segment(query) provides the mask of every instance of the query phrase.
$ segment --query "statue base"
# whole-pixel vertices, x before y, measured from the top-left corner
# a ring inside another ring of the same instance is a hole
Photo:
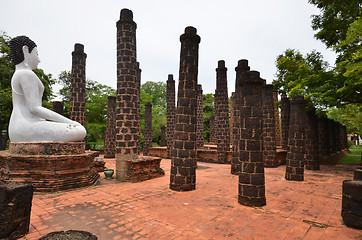
[[[59,143],[10,143],[9,151],[0,151],[0,181],[5,182],[31,183],[34,187],[34,191],[41,192],[52,192],[83,187],[92,185],[96,183],[100,176],[93,166],[95,157],[99,156],[99,152],[91,151],[85,151],[85,142],[61,142]]]

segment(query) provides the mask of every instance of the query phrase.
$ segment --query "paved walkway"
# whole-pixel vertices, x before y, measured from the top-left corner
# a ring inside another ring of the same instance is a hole
[[[169,189],[169,181],[170,159],[163,159],[161,165],[167,174],[163,177],[138,183],[120,183],[115,180],[105,180],[102,172],[102,179],[97,186],[50,194],[42,194],[38,193],[34,195],[30,231],[26,239],[36,239],[50,232],[64,230],[82,230],[90,232],[95,235],[101,240],[124,239],[264,239],[362,239],[362,231],[346,227],[342,224],[341,207],[342,181],[346,179],[352,179],[354,166],[343,165],[331,166],[323,166],[321,171],[305,171],[305,182],[291,182],[284,179],[285,165],[274,169],[265,169],[266,175],[266,191],[267,205],[260,208],[253,208],[240,205],[237,201],[237,189],[238,177],[230,174],[230,165],[222,165],[206,163],[200,163],[197,172],[197,190],[189,192],[176,192]],[[106,159],[108,167],[114,167],[114,159]]]

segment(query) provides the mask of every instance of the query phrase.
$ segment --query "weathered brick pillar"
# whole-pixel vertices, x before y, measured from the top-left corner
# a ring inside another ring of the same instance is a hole
[[[232,94],[230,98],[230,144],[234,143],[233,142],[233,132],[234,116],[235,100],[235,92],[232,92]]]
[[[152,104],[151,102],[147,102],[145,105],[144,124],[144,135],[143,154],[144,156],[148,156],[149,155],[149,151],[152,146]]]
[[[341,142],[340,138],[341,140],[341,124],[338,122],[336,122],[336,129],[335,127],[336,133],[336,151],[339,152],[342,150]]]
[[[240,151],[239,153],[240,145],[240,132],[241,126],[240,117],[241,95],[242,97],[241,88],[241,82],[243,79],[243,73],[244,73],[250,70],[250,68],[248,65],[248,60],[243,59],[238,61],[238,66],[235,68],[236,74],[235,91],[233,99],[233,114],[231,117],[233,118],[232,133],[233,138],[231,139],[232,143],[232,152],[231,169],[231,173],[236,175],[240,173],[241,169],[240,158]]]
[[[217,143],[218,163],[227,163],[227,153],[230,149],[230,139],[229,116],[229,106],[228,99],[227,76],[227,69],[225,66],[225,61],[222,60],[218,61],[218,66],[216,70],[216,78],[215,103],[215,121],[217,132]]]
[[[168,75],[167,86],[167,136],[167,157],[171,159],[171,152],[172,154],[174,136],[175,126],[175,115],[176,111],[175,102],[175,81],[173,80],[173,76],[174,75],[170,74]]]
[[[275,128],[276,146],[281,146],[281,139],[280,122],[279,113],[279,109],[276,104],[278,101],[278,95],[277,91],[273,90],[274,108],[274,112]]]
[[[53,111],[61,115],[64,115],[64,102],[62,101],[53,101],[52,107]]]
[[[141,74],[142,70],[140,68],[140,64],[141,63],[137,62],[136,63],[137,78],[136,91],[135,89],[137,97],[138,100],[136,104],[137,112],[138,110],[136,117],[136,122],[138,125],[138,129],[139,129],[136,134],[138,134],[138,137],[137,137],[139,140],[137,141],[136,142],[138,149],[139,152],[140,150],[140,138],[141,127],[140,123],[141,119],[141,98],[140,94],[141,90]]]
[[[306,149],[305,167],[306,169],[311,170],[320,170],[319,151],[318,130],[318,118],[315,112],[314,108],[308,111],[307,110],[306,126],[305,151]]]
[[[348,147],[347,132],[347,130],[345,126],[342,126],[342,134],[341,132],[342,136],[341,134],[342,142],[342,150],[347,149]]]
[[[127,9],[122,9],[120,15],[120,20],[116,23],[117,29],[117,97],[116,120],[116,178],[121,181],[125,181],[127,172],[126,160],[134,160],[138,158],[139,148],[139,121],[137,120],[138,108],[138,96],[137,89],[139,86],[139,79],[138,74],[139,70],[136,63],[136,30],[137,26],[133,19],[133,12]]]
[[[305,108],[306,106],[306,102],[303,96],[294,96],[290,103],[290,117],[289,128],[288,143],[286,161],[286,170],[285,179],[288,180],[300,181],[304,181],[304,169],[305,139],[306,117],[306,112]]]
[[[172,151],[170,183],[170,189],[178,191],[184,191],[195,190],[196,184],[197,151],[196,140],[196,112],[197,98],[196,94],[198,67],[198,50],[200,41],[200,37],[196,33],[196,28],[192,27],[186,27],[185,33],[180,36],[181,46],[178,95],[176,115],[176,122],[174,140],[174,147]]]
[[[263,157],[262,117],[262,95],[263,81],[260,77],[258,71],[248,71],[243,74],[243,78],[240,84],[241,84],[240,113],[240,117],[239,121],[241,122],[240,135],[240,142],[239,146],[240,154],[241,170],[239,177],[238,202],[242,205],[256,207],[262,206],[266,204],[265,191],[265,183]]]
[[[215,116],[211,116],[213,117],[210,117],[210,121],[209,126],[210,132],[209,143],[211,143],[216,144],[217,140],[216,137]]]
[[[160,143],[161,147],[162,147],[167,145],[166,138],[166,128],[163,124],[161,127]]]
[[[286,95],[284,94],[282,94],[281,99],[281,135],[282,145],[282,149],[287,150],[288,143],[289,127],[290,108],[290,102]]]
[[[276,140],[275,113],[274,108],[273,85],[269,84],[263,86],[262,108],[263,118],[263,151],[264,167],[278,167],[278,162],[276,158]]]
[[[199,148],[204,146],[204,138],[203,115],[203,92],[201,84],[198,84],[197,87],[197,108],[196,112],[197,120],[197,147],[199,147]]]
[[[72,53],[72,58],[71,85],[70,90],[71,94],[70,99],[70,119],[80,123],[84,126],[85,122],[85,98],[86,76],[85,68],[86,66],[86,59],[87,55],[84,52],[84,47],[82,44],[76,43],[74,47],[74,51]]]
[[[114,158],[115,156],[115,152],[116,132],[116,97],[114,96],[108,96],[107,117],[106,133],[105,137],[104,146],[104,157],[107,158]]]
[[[320,117],[318,120],[318,136],[319,154],[319,158],[321,163],[325,163],[326,159],[330,156],[330,149],[329,144],[330,146],[329,137],[329,122],[328,118],[324,117]]]

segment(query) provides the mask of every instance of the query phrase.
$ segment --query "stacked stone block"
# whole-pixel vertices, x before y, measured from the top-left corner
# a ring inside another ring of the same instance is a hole
[[[114,96],[108,96],[107,114],[106,133],[104,143],[104,157],[107,158],[114,158],[115,156],[115,151],[116,131],[116,97]]]
[[[196,114],[197,98],[196,93],[198,69],[198,50],[200,41],[200,37],[196,33],[196,28],[192,27],[186,27],[185,33],[180,36],[181,45],[179,78],[178,95],[176,115],[176,122],[174,140],[174,147],[172,151],[170,183],[170,189],[177,191],[184,191],[195,190],[196,186],[197,149],[196,142]]]
[[[83,125],[85,124],[85,98],[86,76],[85,70],[86,64],[86,59],[87,55],[84,52],[84,46],[76,42],[74,50],[72,53],[72,69],[71,74],[70,99],[70,119],[78,122]]]
[[[307,110],[306,127],[305,149],[306,150],[305,167],[306,169],[311,170],[320,170],[319,151],[318,130],[318,118],[315,112],[314,108],[308,111]]]
[[[281,133],[282,149],[287,150],[288,143],[289,127],[290,106],[290,102],[286,95],[284,93],[281,97]]]
[[[281,137],[280,124],[279,109],[277,105],[276,104],[278,101],[278,95],[277,91],[273,90],[274,107],[274,111],[275,127],[275,136],[276,146],[281,146]]]
[[[167,157],[171,159],[171,155],[173,147],[174,132],[175,126],[175,115],[176,111],[175,102],[175,82],[173,79],[173,75],[169,73],[167,83],[167,100],[166,98],[167,104]]]
[[[241,127],[240,116],[240,104],[242,104],[241,99],[242,95],[241,88],[241,82],[243,79],[243,74],[251,69],[248,65],[248,60],[243,59],[238,61],[238,65],[235,69],[236,73],[235,90],[233,104],[233,112],[232,117],[233,121],[232,130],[232,152],[231,169],[231,173],[236,175],[240,173],[241,169],[240,160],[240,131]]]
[[[137,26],[133,19],[133,12],[127,9],[122,9],[120,15],[120,20],[116,23],[117,29],[117,96],[116,119],[116,178],[121,181],[125,181],[127,172],[126,160],[134,160],[138,158],[139,148],[139,130],[139,122],[138,118],[139,108],[139,95],[138,91],[139,85],[139,67],[137,66],[136,55],[136,30]]]
[[[238,202],[243,205],[247,206],[258,207],[262,206],[266,204],[265,191],[265,183],[263,157],[262,116],[262,95],[263,81],[260,77],[258,71],[249,71],[244,73],[243,74],[243,78],[240,83],[241,91],[241,96],[239,104],[240,119],[239,152],[239,160],[241,164],[241,171],[239,175]]]
[[[144,156],[148,156],[149,154],[149,150],[152,146],[152,104],[151,102],[147,102],[145,105],[144,124],[144,135],[143,154]]]
[[[302,96],[294,96],[290,103],[290,117],[289,128],[288,143],[286,161],[286,169],[285,180],[304,181],[304,165],[305,143],[306,114],[305,106],[306,108],[306,102]]]
[[[230,149],[230,138],[229,115],[228,93],[227,82],[227,69],[225,66],[225,61],[221,60],[222,61],[218,61],[218,67],[216,70],[217,75],[216,76],[215,104],[215,120],[217,132],[217,143],[218,163],[227,163],[227,153]]]
[[[197,146],[198,148],[203,147],[204,143],[204,138],[203,115],[203,92],[201,84],[198,84],[197,87],[197,108],[196,112],[197,120]]]
[[[274,104],[273,89],[273,85],[267,84],[263,86],[262,106],[263,120],[263,151],[264,167],[278,167],[278,162],[276,156],[276,138],[275,115]]]
[[[64,115],[64,103],[61,101],[54,101],[52,105],[52,107],[53,111],[61,115]]]

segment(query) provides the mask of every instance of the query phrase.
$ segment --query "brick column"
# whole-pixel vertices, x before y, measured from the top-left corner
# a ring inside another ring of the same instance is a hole
[[[61,115],[64,115],[64,102],[62,101],[53,101],[52,107],[53,111]]]
[[[148,156],[149,154],[149,150],[152,146],[152,104],[151,102],[147,102],[145,105],[144,124],[144,135],[143,154],[144,156]]]
[[[138,101],[137,100],[136,106],[138,113],[137,111],[136,120],[136,124],[138,124],[138,131],[135,133],[138,135],[137,137],[139,140],[137,141],[136,142],[138,150],[139,152],[140,150],[140,137],[141,127],[140,123],[141,119],[141,98],[140,94],[141,90],[141,74],[142,70],[140,68],[140,63],[138,62],[136,62],[136,69],[137,73],[136,84],[136,93]]]
[[[122,9],[120,15],[120,20],[116,23],[117,29],[117,97],[116,120],[116,178],[121,181],[126,181],[127,167],[126,160],[134,160],[138,158],[139,148],[138,149],[139,139],[139,121],[137,121],[138,107],[138,96],[137,89],[139,86],[139,78],[138,76],[139,70],[136,63],[136,30],[137,26],[133,19],[133,12],[127,9]]]
[[[115,151],[116,131],[116,97],[114,96],[108,96],[107,117],[106,133],[105,137],[104,146],[104,157],[107,158],[114,158],[115,156]]]
[[[235,68],[236,74],[235,91],[233,99],[233,114],[231,117],[233,118],[232,133],[233,138],[231,139],[232,143],[232,152],[231,169],[231,173],[236,175],[240,173],[241,169],[240,160],[240,131],[241,127],[240,116],[241,93],[241,82],[243,79],[243,73],[244,73],[250,70],[250,68],[248,65],[248,60],[243,59],[238,61],[238,66]]]
[[[227,83],[227,69],[225,66],[225,61],[221,60],[222,61],[218,61],[218,67],[216,70],[216,79],[215,102],[215,120],[217,132],[217,141],[218,163],[227,163],[227,153],[230,149],[230,139],[229,116],[228,92]]]
[[[264,167],[278,167],[278,162],[276,158],[276,138],[275,115],[274,106],[273,87],[271,84],[263,85],[262,109],[263,117],[263,151]]]
[[[325,163],[325,161],[330,155],[330,149],[329,144],[330,146],[329,137],[329,122],[328,118],[324,117],[320,117],[318,120],[318,136],[319,154],[319,158],[321,163]]]
[[[234,116],[235,100],[235,92],[232,92],[232,94],[230,98],[230,144],[233,144],[233,129],[234,119],[233,115]]]
[[[161,147],[162,147],[167,145],[166,138],[166,128],[163,124],[161,127],[161,130],[160,143]]]
[[[171,159],[171,152],[172,154],[174,136],[175,124],[175,114],[176,110],[175,103],[175,82],[173,79],[173,75],[169,73],[167,83],[167,157]]]
[[[341,139],[341,124],[338,122],[336,122],[336,130],[335,128],[336,132],[336,151],[339,152],[342,150]]]
[[[279,113],[279,109],[276,105],[276,104],[278,101],[278,95],[277,91],[274,90],[273,92],[274,106],[274,111],[275,129],[275,136],[276,146],[281,146],[281,139],[280,122]]]
[[[286,161],[286,171],[285,178],[286,180],[303,181],[304,179],[304,169],[305,139],[306,117],[306,109],[305,111],[306,102],[302,96],[296,96],[291,99],[290,105],[290,117],[289,128],[288,143]]]
[[[305,164],[305,168],[309,170],[320,170],[319,153],[318,131],[318,118],[316,115],[315,110],[314,108],[308,111],[307,110],[306,120],[307,118],[306,125],[306,132],[305,147],[306,153]]]
[[[347,135],[347,131],[346,127],[342,125],[341,142],[342,140],[342,150],[348,149],[348,144]]]
[[[197,86],[197,108],[196,112],[197,120],[197,147],[199,147],[199,148],[204,146],[204,138],[203,115],[203,92],[202,87],[199,83]]]
[[[258,71],[250,71],[243,73],[241,84],[241,96],[239,106],[240,114],[240,118],[239,120],[241,124],[240,131],[239,152],[240,150],[239,160],[241,164],[241,171],[239,175],[238,202],[244,206],[258,207],[266,205],[265,190],[265,183],[263,157],[263,151],[262,147],[263,143],[262,134],[262,95],[263,81],[260,77]]]
[[[181,46],[178,95],[176,115],[176,122],[174,140],[174,148],[172,151],[171,167],[170,182],[170,189],[178,191],[184,191],[195,190],[196,184],[197,151],[196,142],[196,112],[197,98],[196,94],[198,67],[198,50],[200,41],[200,37],[196,33],[196,28],[192,27],[186,27],[185,33],[180,36]]]
[[[284,93],[281,97],[281,135],[282,145],[282,149],[287,150],[288,142],[289,128],[290,106],[290,102],[286,95]]]
[[[209,143],[211,143],[216,144],[217,142],[216,136],[215,123],[215,116],[213,116],[211,117],[210,118],[209,128],[210,130]]]
[[[84,126],[85,122],[85,98],[86,76],[85,70],[86,64],[86,59],[87,55],[84,52],[84,47],[82,44],[76,43],[74,47],[74,51],[72,53],[72,58],[71,85],[70,90],[71,94],[70,99],[70,119],[80,123]]]

